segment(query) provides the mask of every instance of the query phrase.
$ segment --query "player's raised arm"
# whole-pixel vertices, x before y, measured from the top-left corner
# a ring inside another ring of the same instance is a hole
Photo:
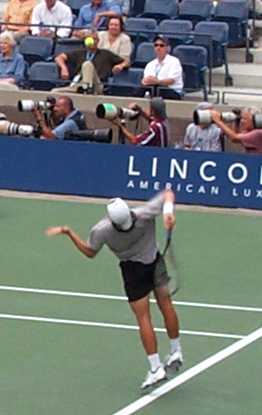
[[[93,258],[96,254],[96,252],[89,246],[87,242],[82,240],[79,235],[75,232],[69,227],[65,225],[64,226],[60,226],[50,227],[46,229],[45,234],[48,236],[62,235],[61,234],[67,235],[78,249],[81,252],[86,256],[90,258]]]
[[[164,226],[166,230],[170,230],[174,228],[176,220],[175,215],[175,195],[173,191],[171,190],[166,190],[164,194],[163,213],[163,220]]]

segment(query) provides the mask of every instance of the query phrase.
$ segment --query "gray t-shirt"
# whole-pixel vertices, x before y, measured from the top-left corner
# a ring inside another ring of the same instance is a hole
[[[107,216],[97,223],[91,230],[88,241],[88,245],[95,251],[97,252],[106,244],[113,253],[118,257],[120,261],[125,261],[129,260],[134,261],[138,261],[147,264],[151,263],[155,260],[158,249],[155,234],[155,218],[161,213],[164,200],[164,192],[161,192],[156,196],[142,206],[132,209],[136,216],[136,220],[134,228],[128,232],[120,232],[115,229]]]

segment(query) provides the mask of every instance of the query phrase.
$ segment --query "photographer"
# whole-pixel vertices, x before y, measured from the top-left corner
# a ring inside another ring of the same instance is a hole
[[[254,120],[258,110],[254,108],[246,108],[241,111],[240,127],[239,125],[240,132],[235,131],[222,121],[220,113],[215,111],[211,111],[212,119],[216,124],[224,133],[228,139],[235,143],[240,143],[244,148],[246,153],[255,153],[262,154],[262,127],[255,125]]]
[[[138,111],[140,116],[144,117],[149,123],[149,127],[144,133],[136,135],[129,131],[123,124],[119,118],[116,118],[110,121],[115,125],[118,126],[122,133],[132,144],[144,146],[148,146],[167,147],[169,143],[169,129],[167,117],[166,112],[166,108],[164,100],[160,97],[154,97],[150,102],[150,113],[148,113],[136,104],[131,104],[130,106],[133,110]]]
[[[34,108],[32,111],[37,121],[39,127],[41,131],[41,138],[46,139],[57,139],[64,140],[66,135],[70,132],[74,133],[80,130],[86,130],[87,128],[84,114],[78,109],[74,108],[73,102],[71,98],[67,96],[62,96],[57,99],[54,105],[50,110],[52,119],[56,120],[56,126],[52,129],[48,124],[45,115],[42,110],[38,108]]]
[[[184,148],[188,150],[201,151],[222,151],[221,136],[221,130],[215,124],[211,123],[201,123],[197,125],[193,122],[187,126],[184,138]],[[209,110],[214,109],[214,104],[207,102],[201,102],[196,106],[196,111]]]

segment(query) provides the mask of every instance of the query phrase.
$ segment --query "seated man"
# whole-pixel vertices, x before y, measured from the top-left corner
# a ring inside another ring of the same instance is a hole
[[[67,96],[62,96],[57,99],[53,109],[51,111],[51,115],[53,119],[57,120],[57,125],[53,129],[48,125],[46,120],[42,111],[38,109],[34,109],[33,113],[37,121],[39,127],[41,131],[41,138],[46,139],[58,139],[62,140],[66,139],[66,135],[70,132],[76,132],[80,130],[86,130],[87,128],[84,114],[79,110],[74,107],[73,102],[71,98]]]
[[[126,63],[124,59],[105,49],[99,49],[98,46],[99,39],[98,34],[94,32],[90,37],[92,41],[86,49],[82,48],[71,52],[59,54],[55,59],[56,62],[60,69],[62,79],[66,80],[74,78],[73,82],[67,87],[57,88],[52,91],[54,92],[83,92],[85,88],[87,93],[102,94],[103,92],[103,82],[114,73],[117,73],[126,67]]]
[[[59,0],[41,0],[43,1],[33,8],[32,19],[31,23],[39,26],[32,27],[32,34],[41,36],[54,37],[56,32],[57,37],[64,38],[69,37],[71,32],[71,28],[58,28],[57,33],[55,27],[46,27],[43,25],[66,26],[72,26],[72,12],[69,6],[68,6],[63,2]]]
[[[187,126],[185,135],[184,140],[184,146],[186,149],[198,151],[222,151],[222,143],[221,139],[222,134],[221,129],[217,127],[214,123],[196,125],[195,123],[192,123]],[[206,102],[198,104],[196,110],[211,110],[214,108],[213,104]]]
[[[130,143],[137,145],[146,146],[150,146],[167,147],[170,141],[169,132],[169,127],[166,112],[166,108],[164,100],[160,97],[154,97],[150,102],[150,113],[148,113],[136,104],[131,104],[129,107],[136,111],[149,122],[149,127],[144,133],[136,135],[130,132],[123,124],[119,118],[111,120],[113,124],[119,127],[121,133],[127,138]]]
[[[161,35],[157,35],[154,40],[154,44],[156,56],[156,58],[147,64],[144,70],[144,76],[141,83],[145,86],[162,87],[166,87],[169,89],[167,98],[181,99],[181,95],[183,91],[183,74],[182,67],[179,60],[175,57],[169,54],[169,43],[168,39]]]
[[[105,22],[105,18],[121,15],[121,9],[119,5],[115,1],[99,0],[92,0],[89,4],[82,6],[80,10],[79,15],[74,24],[76,29],[73,33],[73,36],[84,39],[88,34],[89,29],[97,29],[101,27]]]
[[[36,0],[9,0],[6,7],[3,17],[3,21],[7,24],[2,26],[2,30],[12,31],[14,35],[15,39],[20,38],[28,34],[30,29],[28,25],[31,21],[32,11],[36,4]],[[18,24],[25,24],[25,26],[16,25]],[[10,24],[13,22],[18,23],[16,24]]]

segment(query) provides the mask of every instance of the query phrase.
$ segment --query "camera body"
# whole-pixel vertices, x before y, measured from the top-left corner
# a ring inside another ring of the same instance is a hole
[[[17,105],[20,112],[31,112],[35,109],[41,110],[43,111],[52,110],[55,105],[56,101],[55,97],[50,96],[50,97],[45,98],[47,99],[43,101],[23,100],[19,100]]]
[[[96,109],[96,116],[101,119],[106,119],[110,121],[115,120],[113,119],[118,118],[126,120],[133,120],[137,119],[140,114],[140,112],[128,108],[118,107],[111,103],[106,103],[102,104],[99,104]]]

